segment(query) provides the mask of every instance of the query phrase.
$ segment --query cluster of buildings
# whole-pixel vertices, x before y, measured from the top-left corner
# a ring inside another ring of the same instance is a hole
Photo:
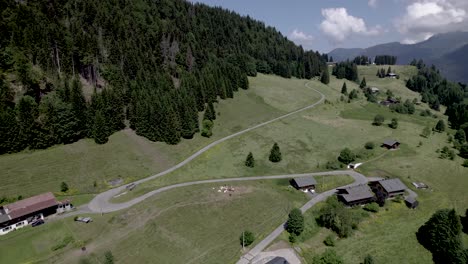
[[[9,204],[0,206],[0,235],[6,234],[17,229],[22,228],[37,221],[43,220],[47,216],[58,213],[62,213],[73,209],[69,200],[59,202],[51,192],[48,192]]]

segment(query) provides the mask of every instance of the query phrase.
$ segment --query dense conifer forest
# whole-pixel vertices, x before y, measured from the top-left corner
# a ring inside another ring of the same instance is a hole
[[[5,0],[0,2],[1,15],[0,22],[0,154],[20,151],[26,148],[41,149],[57,144],[67,144],[86,137],[94,138],[97,143],[105,143],[110,135],[128,125],[139,134],[151,140],[177,144],[181,138],[190,138],[200,130],[198,114],[218,99],[232,98],[238,89],[248,89],[248,76],[255,76],[258,72],[275,74],[285,77],[309,78],[320,76],[326,66],[327,56],[298,47],[275,29],[257,21],[220,8],[214,8],[181,0],[135,0],[25,1]],[[92,96],[84,97],[83,84],[93,87]]]

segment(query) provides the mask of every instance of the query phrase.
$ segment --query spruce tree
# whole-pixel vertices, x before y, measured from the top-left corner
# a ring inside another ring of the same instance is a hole
[[[395,118],[394,117],[391,121],[390,125],[389,126],[394,129],[397,129],[398,127],[398,120]]]
[[[279,147],[277,143],[274,143],[274,144],[271,150],[269,158],[270,161],[276,163],[281,161],[282,159],[282,155]]]
[[[434,130],[438,132],[442,132],[445,131],[445,122],[443,120],[439,120],[434,129]]]
[[[328,72],[328,67],[325,67],[322,73],[321,80],[322,83],[325,84],[329,84],[330,80],[329,71]]]
[[[342,87],[341,92],[342,94],[347,95],[348,94],[347,91],[347,87],[346,82],[344,82]]]
[[[362,89],[366,87],[367,86],[365,77],[364,76],[361,82],[360,87]]]
[[[95,143],[100,144],[105,144],[108,140],[108,129],[103,115],[101,111],[99,110],[95,113],[93,129],[93,133],[92,133]]]
[[[205,112],[204,114],[204,118],[202,119],[207,120],[214,121],[216,119],[216,115],[213,104],[212,102],[209,102]]]
[[[304,228],[304,217],[300,209],[296,208],[293,208],[289,214],[289,217],[286,223],[286,231],[291,234],[293,234],[297,236],[301,234],[303,232]]]
[[[248,74],[242,73],[240,77],[240,88],[245,89],[243,90],[247,90],[249,87],[249,83],[247,75]]]
[[[255,166],[255,162],[252,152],[249,152],[249,153],[247,157],[245,162],[245,166],[252,168]]]

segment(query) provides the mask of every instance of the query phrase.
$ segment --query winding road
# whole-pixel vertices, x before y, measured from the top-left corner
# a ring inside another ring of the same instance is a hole
[[[127,185],[114,188],[99,194],[86,206],[79,207],[79,211],[87,212],[85,211],[97,213],[112,212],[128,208],[154,195],[163,191],[179,187],[187,186],[201,183],[197,182],[193,182],[191,183],[183,183],[186,185],[178,184],[165,187],[145,194],[125,203],[115,204],[109,202],[114,196],[124,191]],[[305,86],[315,91],[320,95],[320,99],[316,102],[308,106],[299,109],[281,116],[246,129],[217,140],[213,142],[196,152],[186,159],[178,164],[162,172],[134,182],[133,183],[137,185],[160,177],[170,173],[185,165],[211,148],[223,142],[253,130],[267,125],[290,116],[314,107],[322,103],[325,99],[325,95],[319,91],[309,86],[310,82],[306,82]],[[211,181],[215,183],[219,181]],[[204,183],[210,183],[205,181]]]
[[[267,176],[245,177],[205,180],[181,183],[163,187],[149,192],[126,202],[120,203],[111,203],[110,200],[115,196],[125,190],[127,185],[121,186],[104,192],[97,195],[89,204],[81,206],[74,212],[61,216],[66,217],[83,213],[104,213],[113,212],[125,209],[137,204],[150,197],[168,190],[195,185],[203,184],[229,182],[274,179],[279,179],[300,177],[315,176],[349,175],[354,178],[355,182],[338,188],[343,188],[367,183],[370,179],[361,174],[351,170],[339,170],[337,171],[332,171],[301,174]],[[152,180],[170,173],[185,165],[213,147],[225,141],[274,122],[314,107],[322,103],[325,99],[325,95],[319,91],[309,86],[310,82],[304,85],[313,90],[319,94],[321,98],[317,102],[268,121],[256,125],[220,139],[213,142],[196,152],[186,159],[178,164],[164,171],[146,178],[134,182],[132,183],[137,185]],[[249,263],[284,231],[284,222],[270,234],[244,255],[241,258],[237,263],[242,264]],[[336,188],[322,193],[318,194],[301,207],[301,211],[305,212],[319,202],[325,200],[336,192]],[[410,196],[416,196],[416,194],[409,189]]]

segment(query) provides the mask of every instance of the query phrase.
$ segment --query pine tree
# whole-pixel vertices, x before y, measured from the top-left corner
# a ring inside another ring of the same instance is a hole
[[[255,166],[255,162],[252,152],[249,152],[249,153],[247,157],[245,162],[245,166],[252,168]]]
[[[347,87],[346,82],[344,82],[342,87],[341,92],[342,94],[347,95],[348,94],[347,91]]]
[[[216,115],[213,104],[212,102],[209,102],[205,112],[204,115],[204,120],[208,120],[212,121],[216,120]]]
[[[364,76],[361,82],[360,87],[362,89],[366,87],[367,87],[366,80]]]
[[[249,87],[249,83],[248,79],[247,74],[243,73],[241,76],[240,81],[240,88],[243,88],[241,89],[247,90]]]
[[[107,128],[105,120],[101,111],[99,109],[95,114],[94,120],[93,131],[93,136],[95,143],[100,144],[105,144],[108,140],[108,128]]]
[[[269,158],[270,161],[276,163],[281,161],[282,159],[282,155],[279,147],[277,143],[274,143],[274,144],[271,150]]]
[[[286,223],[286,231],[291,234],[293,234],[297,236],[301,234],[303,232],[304,228],[304,217],[302,214],[301,210],[297,208],[293,208],[289,214],[289,217]]]
[[[397,129],[398,127],[398,120],[395,118],[394,117],[391,121],[390,125],[389,126],[394,129]]]
[[[321,82],[324,84],[329,84],[330,80],[330,78],[328,68],[325,68],[322,74],[321,78]]]

